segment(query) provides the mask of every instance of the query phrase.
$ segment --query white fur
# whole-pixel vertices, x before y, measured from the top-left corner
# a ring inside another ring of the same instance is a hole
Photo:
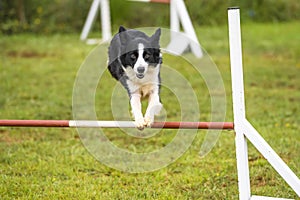
[[[147,61],[146,63],[143,57],[144,47],[145,46],[141,43],[139,43],[138,46],[138,58],[134,66],[134,69],[135,73],[138,73],[137,68],[140,67],[144,67],[145,69],[144,73],[147,73],[148,65]]]
[[[130,104],[132,109],[132,113],[134,117],[136,125],[138,129],[142,129],[146,126],[151,126],[154,120],[154,115],[158,115],[162,107],[159,98],[159,78],[158,78],[160,67],[160,63],[156,66],[152,66],[147,63],[143,58],[144,45],[140,43],[138,47],[139,55],[137,61],[133,69],[130,67],[124,68],[125,72],[129,79],[127,80],[128,88],[130,88],[131,94]],[[141,97],[148,97],[148,106],[146,110],[145,116],[143,117],[141,105]],[[141,67],[141,66],[145,68],[144,77],[140,79],[136,77],[137,71],[137,67]]]

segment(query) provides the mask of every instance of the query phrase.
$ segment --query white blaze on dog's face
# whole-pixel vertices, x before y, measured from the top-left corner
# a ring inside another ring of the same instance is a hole
[[[144,77],[145,73],[147,73],[148,68],[148,64],[145,60],[144,57],[144,45],[141,43],[139,43],[138,46],[138,56],[135,64],[134,65],[133,69],[136,74],[136,76],[140,79]],[[150,55],[146,54],[145,55],[149,55],[147,57]]]

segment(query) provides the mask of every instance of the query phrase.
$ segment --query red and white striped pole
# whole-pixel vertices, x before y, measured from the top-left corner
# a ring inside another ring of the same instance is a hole
[[[78,120],[0,120],[0,127],[59,127],[82,128],[135,128],[136,126],[133,121],[100,121]],[[216,129],[233,130],[235,125],[231,122],[176,122],[154,122],[150,128],[176,129]]]

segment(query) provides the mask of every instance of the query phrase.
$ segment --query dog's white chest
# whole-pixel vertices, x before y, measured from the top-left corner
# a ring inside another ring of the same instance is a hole
[[[155,88],[153,87],[155,87],[154,84],[146,84],[148,85],[144,85],[140,87],[139,93],[140,93],[142,97],[144,97],[148,96],[153,93]]]
[[[159,67],[161,66],[158,66],[154,67],[150,67],[148,71],[143,79],[138,79],[133,71],[133,69],[131,68],[127,68],[126,73],[129,79],[127,81],[128,88],[131,94],[138,93],[143,97],[149,96],[150,94],[154,93],[158,93],[159,84],[159,80],[158,76],[159,72]]]

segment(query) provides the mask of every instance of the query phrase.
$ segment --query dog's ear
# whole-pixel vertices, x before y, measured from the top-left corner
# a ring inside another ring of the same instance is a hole
[[[126,29],[122,26],[120,26],[119,29],[119,33],[126,31]]]
[[[161,32],[161,30],[162,29],[158,28],[155,33],[151,36],[151,39],[152,43],[156,44],[160,44],[159,43]]]
[[[128,40],[128,36],[126,31],[128,31],[122,26],[120,26],[119,29],[119,34],[120,40],[122,45],[126,44],[127,40]]]

